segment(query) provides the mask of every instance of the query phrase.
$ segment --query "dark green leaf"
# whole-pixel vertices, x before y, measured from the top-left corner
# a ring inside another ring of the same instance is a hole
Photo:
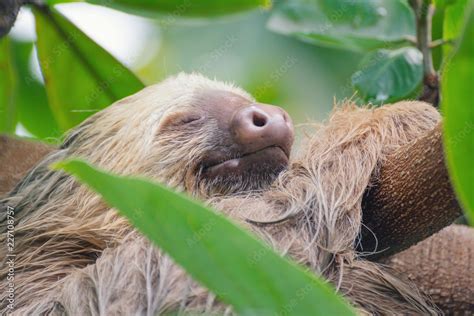
[[[422,54],[417,48],[406,47],[395,50],[388,50],[382,49],[369,54],[362,62],[359,68],[360,70],[353,74],[352,79],[352,83],[362,98],[366,101],[377,104],[391,102],[402,99],[416,89],[420,83],[423,75]]]
[[[302,315],[354,315],[351,309],[344,300],[336,295],[331,287],[277,254],[245,231],[241,229],[222,216],[181,194],[176,193],[158,184],[154,184],[146,180],[114,176],[98,170],[80,161],[61,162],[59,167],[73,174],[93,189],[101,194],[105,201],[125,215],[142,232],[169,254],[195,278],[214,292],[223,300],[233,306],[239,315],[277,315],[281,314]]]
[[[368,50],[381,47],[386,47],[392,43],[402,42],[409,37],[414,37],[416,32],[414,15],[410,7],[403,0],[365,0],[361,1],[343,0],[287,0],[276,6],[268,23],[268,27],[276,32],[288,35],[293,35],[305,41],[319,45],[353,50],[357,51]]]
[[[268,8],[271,4],[270,0],[201,0],[197,1],[189,0],[116,0],[112,1],[94,0],[84,0],[90,3],[106,6],[133,14],[141,15],[147,17],[158,17],[164,14],[171,14],[174,18],[185,17],[204,17],[231,14],[258,8],[259,7]],[[47,0],[48,4],[53,4],[65,2],[75,2],[70,0]]]
[[[61,132],[49,107],[45,89],[43,85],[33,76],[29,66],[33,47],[33,43],[29,42],[24,42],[12,41],[15,64],[18,74],[18,93],[16,102],[19,114],[19,121],[33,136],[53,142],[61,136]]]
[[[474,10],[472,5],[467,12],[469,18],[465,26],[464,36],[456,53],[450,63],[446,66],[442,76],[442,102],[443,112],[445,116],[444,127],[444,141],[450,174],[453,183],[457,194],[470,220],[471,225],[474,225],[474,170],[473,166],[474,154],[474,108],[472,104],[472,96],[474,84]]]
[[[102,109],[117,100],[136,92],[144,87],[141,81],[127,68],[119,62],[106,51],[94,42],[63,16],[53,9],[44,8],[40,9],[35,9],[36,25],[38,40],[37,44],[39,59],[45,82],[49,103],[57,122],[63,131],[76,125],[92,114]]]
[[[12,49],[10,39],[6,37],[0,40],[0,132],[14,132],[16,127],[17,119],[16,107],[17,83],[16,73],[14,68],[12,56]]]

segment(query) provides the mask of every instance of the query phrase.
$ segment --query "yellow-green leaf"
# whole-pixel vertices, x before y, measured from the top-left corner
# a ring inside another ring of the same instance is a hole
[[[106,6],[133,14],[140,15],[147,17],[158,17],[167,14],[171,14],[174,18],[187,17],[204,17],[231,14],[246,11],[258,8],[269,8],[271,5],[271,0],[200,0],[196,1],[192,0],[116,0],[112,1],[94,0],[84,0],[87,2],[94,4]],[[75,2],[70,0],[47,0],[48,4],[53,4],[65,2]]]
[[[138,91],[144,87],[143,83],[126,67],[118,61],[105,50],[93,41],[66,18],[54,9],[45,7],[34,10],[36,20],[37,44],[39,59],[44,79],[49,102],[54,115],[61,129],[66,130],[78,124],[91,115],[114,102]]]
[[[14,56],[14,62],[18,75],[18,92],[16,102],[18,113],[18,120],[34,137],[51,142],[56,142],[61,135],[60,129],[55,119],[49,106],[44,86],[34,76],[30,68],[30,58],[33,52],[33,42],[23,42],[12,40]]]

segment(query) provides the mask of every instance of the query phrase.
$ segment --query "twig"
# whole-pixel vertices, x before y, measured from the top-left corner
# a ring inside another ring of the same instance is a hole
[[[452,43],[453,45],[453,40],[451,39],[439,39],[432,41],[429,46],[431,49],[447,44],[451,45]]]
[[[406,41],[407,41],[412,44],[417,45],[417,38],[415,36],[407,35],[402,38]]]

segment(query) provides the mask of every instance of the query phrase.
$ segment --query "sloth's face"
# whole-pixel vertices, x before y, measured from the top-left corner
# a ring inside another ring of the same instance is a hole
[[[257,190],[269,185],[288,164],[290,152],[294,137],[292,122],[287,113],[280,107],[252,102],[243,96],[232,92],[217,90],[208,90],[200,93],[193,98],[192,106],[172,111],[164,116],[159,127],[158,136],[161,140],[160,146],[168,147],[170,152],[177,159],[176,163],[187,167],[184,176],[185,190],[206,195],[226,194],[250,190]]]

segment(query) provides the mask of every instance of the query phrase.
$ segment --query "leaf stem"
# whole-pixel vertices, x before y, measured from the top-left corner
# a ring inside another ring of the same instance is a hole
[[[453,45],[453,40],[451,39],[436,39],[438,40],[434,40],[430,43],[430,47],[431,49],[436,48],[445,44]]]

